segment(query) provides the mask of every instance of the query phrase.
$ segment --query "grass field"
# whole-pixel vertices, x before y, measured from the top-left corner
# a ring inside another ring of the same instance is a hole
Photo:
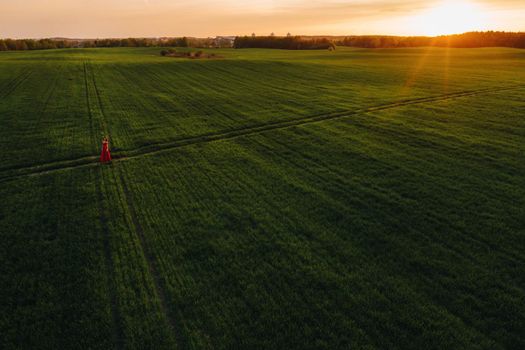
[[[0,349],[58,348],[127,349],[337,349],[525,349],[525,51],[509,49],[407,49],[385,50],[340,49],[335,52],[299,52],[272,50],[216,50],[221,59],[197,60],[160,57],[158,48],[139,49],[84,49],[0,53],[0,341]],[[108,134],[115,162],[105,166],[97,164],[101,138]]]

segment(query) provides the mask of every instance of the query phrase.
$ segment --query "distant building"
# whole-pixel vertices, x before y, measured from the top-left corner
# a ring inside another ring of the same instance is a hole
[[[220,48],[228,48],[233,47],[236,36],[218,36],[214,39],[213,43],[215,47]]]

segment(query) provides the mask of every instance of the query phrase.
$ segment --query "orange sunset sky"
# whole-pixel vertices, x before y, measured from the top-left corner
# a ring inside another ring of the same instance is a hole
[[[248,35],[254,32],[259,35],[267,35],[274,31],[279,36],[287,33],[308,35],[315,34],[335,35],[366,34],[417,35],[437,35],[479,30],[525,31],[525,0],[430,0],[426,1],[412,0],[391,1],[385,0],[362,1],[358,0],[341,1],[337,0],[254,0],[250,1],[232,0],[85,0],[0,0],[0,38],[36,38],[61,36],[75,38],[128,37],[191,36],[205,37],[219,35]]]

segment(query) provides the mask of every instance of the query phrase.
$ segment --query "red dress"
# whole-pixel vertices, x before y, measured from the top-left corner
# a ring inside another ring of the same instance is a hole
[[[112,161],[111,160],[111,156],[108,145],[109,144],[108,141],[103,141],[102,146],[102,150],[100,158],[100,162],[104,163]]]

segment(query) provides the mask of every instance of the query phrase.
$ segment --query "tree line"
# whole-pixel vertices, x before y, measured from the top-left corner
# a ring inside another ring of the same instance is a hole
[[[68,48],[86,48],[109,47],[189,47],[195,45],[203,44],[203,39],[182,37],[180,38],[167,38],[163,39],[141,38],[109,39],[78,40],[68,39],[41,39],[37,40],[33,39],[0,39],[0,51],[40,50]]]
[[[335,46],[333,42],[327,38],[320,38],[308,39],[297,36],[278,37],[276,36],[250,36],[236,37],[233,46],[238,49],[249,48],[270,48],[277,49],[300,50],[318,50],[335,49]]]
[[[525,48],[525,33],[518,33],[489,31],[487,32],[473,32],[455,35],[450,35],[434,37],[416,36],[357,36],[335,37],[314,37],[288,36],[284,37],[270,36],[244,36],[236,37],[233,44],[234,48],[268,48],[298,50],[315,50],[334,49],[336,45],[341,46],[368,48],[388,48],[421,47],[427,46],[460,48],[499,47]],[[0,51],[34,50],[69,48],[122,47],[193,47],[200,48],[223,47],[231,47],[231,42],[225,39],[179,37],[181,38],[139,38],[78,40],[68,39],[4,39],[0,39]]]
[[[413,36],[409,37],[393,36],[350,36],[334,40],[335,44],[341,46],[368,48],[394,48],[431,46],[440,47],[465,48],[496,47],[525,48],[525,33],[500,32],[492,31],[487,32],[472,32],[454,35],[447,35],[435,37]]]

